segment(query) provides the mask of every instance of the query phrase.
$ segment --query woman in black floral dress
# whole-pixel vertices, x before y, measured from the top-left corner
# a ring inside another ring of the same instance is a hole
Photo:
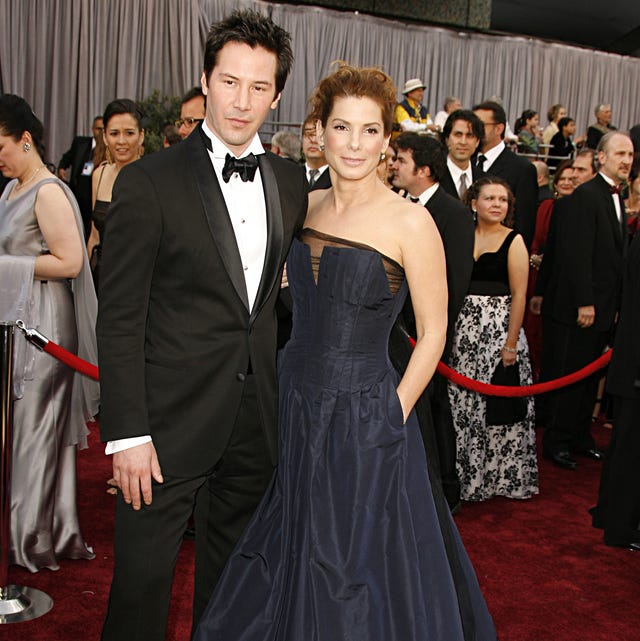
[[[457,322],[450,364],[457,371],[475,380],[489,383],[500,358],[506,366],[518,363],[521,384],[531,384],[531,369],[526,338],[522,329],[529,264],[527,251],[522,237],[508,226],[513,210],[514,198],[506,182],[494,176],[477,180],[469,190],[467,198],[476,219],[473,274],[470,288]],[[524,421],[507,425],[487,426],[486,421],[486,397],[450,383],[449,394],[456,433],[457,469],[461,484],[461,497],[465,500],[482,500],[495,496],[514,498],[528,498],[538,493],[538,484],[533,401],[529,398],[527,415]]]

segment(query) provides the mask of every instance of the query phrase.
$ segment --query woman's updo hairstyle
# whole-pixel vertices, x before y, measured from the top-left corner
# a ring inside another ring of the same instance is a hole
[[[144,116],[138,104],[131,99],[121,99],[112,100],[106,107],[103,116],[103,120],[105,132],[109,121],[113,116],[125,114],[129,114],[136,120],[139,130],[144,130],[143,122]]]
[[[25,131],[30,133],[34,145],[42,161],[46,163],[44,139],[44,129],[40,120],[36,117],[28,103],[22,98],[13,94],[3,94],[0,98],[0,133],[11,138],[17,142],[21,139]]]
[[[333,108],[336,98],[349,97],[367,97],[377,103],[381,109],[383,127],[385,136],[391,135],[393,121],[393,116],[396,104],[396,90],[390,77],[380,69],[372,67],[355,67],[339,60],[337,70],[319,82],[312,94],[310,100],[310,111],[309,118],[315,121],[320,120],[322,126],[326,128],[328,118]]]

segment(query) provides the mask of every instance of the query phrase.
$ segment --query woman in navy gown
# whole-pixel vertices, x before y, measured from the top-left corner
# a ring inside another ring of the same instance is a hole
[[[333,188],[311,194],[305,228],[293,243],[286,267],[293,304],[293,332],[280,357],[280,461],[272,483],[227,565],[194,637],[195,641],[485,641],[497,638],[472,568],[447,509],[437,511],[430,485],[424,448],[413,406],[433,374],[446,337],[446,281],[443,249],[436,227],[424,208],[398,197],[376,177],[376,168],[389,143],[396,92],[389,77],[381,71],[343,66],[321,82],[311,98],[312,114],[329,163]],[[389,361],[387,349],[390,330],[410,289],[416,317],[417,344],[401,381]]]

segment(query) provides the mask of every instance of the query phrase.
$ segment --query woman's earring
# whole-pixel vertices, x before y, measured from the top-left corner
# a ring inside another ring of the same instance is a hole
[[[380,162],[383,162],[385,160],[386,156],[385,152],[381,152],[380,155]]]
[[[107,163],[111,164],[113,162],[112,159],[110,151],[108,146],[106,146],[105,158],[106,158]]]
[[[318,146],[320,150],[320,151],[324,151],[325,147],[324,143],[323,142],[319,142]]]
[[[30,143],[29,142],[25,142],[23,145],[23,149],[25,153],[28,153],[31,149],[32,147]]]
[[[472,208],[472,213],[474,222],[477,222],[477,210],[473,209]]]

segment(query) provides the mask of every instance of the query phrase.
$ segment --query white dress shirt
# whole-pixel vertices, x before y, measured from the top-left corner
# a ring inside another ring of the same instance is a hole
[[[622,223],[622,211],[620,203],[620,194],[611,194],[616,213],[617,218],[620,223]],[[599,172],[600,176],[612,187],[617,187],[616,183],[602,172]]]
[[[460,183],[461,177],[464,173],[467,179],[466,186],[467,191],[473,182],[473,175],[470,161],[465,171],[455,164],[448,155],[446,163],[458,194],[460,195]]]
[[[432,186],[428,188],[418,196],[418,200],[420,205],[425,206],[428,201],[435,193],[439,186],[439,183],[435,182]],[[411,199],[411,195],[407,193],[406,197]]]
[[[261,278],[266,251],[267,233],[266,207],[259,167],[253,181],[243,182],[237,173],[233,174],[227,184],[223,181],[222,172],[227,154],[234,155],[203,122],[202,127],[203,131],[211,141],[212,150],[208,152],[222,192],[233,228],[244,271],[250,311],[253,307]],[[152,441],[150,434],[111,441],[105,446],[105,454],[111,454]],[[252,153],[256,156],[265,152],[257,133],[240,158]]]
[[[318,181],[323,174],[328,168],[328,164],[326,164],[321,167],[315,169],[319,172],[315,175],[314,184]],[[305,163],[305,169],[307,181],[310,183],[311,175],[311,171],[314,171],[309,165]]]
[[[492,165],[505,148],[506,146],[503,140],[499,144],[487,151],[481,153],[481,155],[484,155],[486,159],[484,162],[482,167],[480,167],[485,173]]]

